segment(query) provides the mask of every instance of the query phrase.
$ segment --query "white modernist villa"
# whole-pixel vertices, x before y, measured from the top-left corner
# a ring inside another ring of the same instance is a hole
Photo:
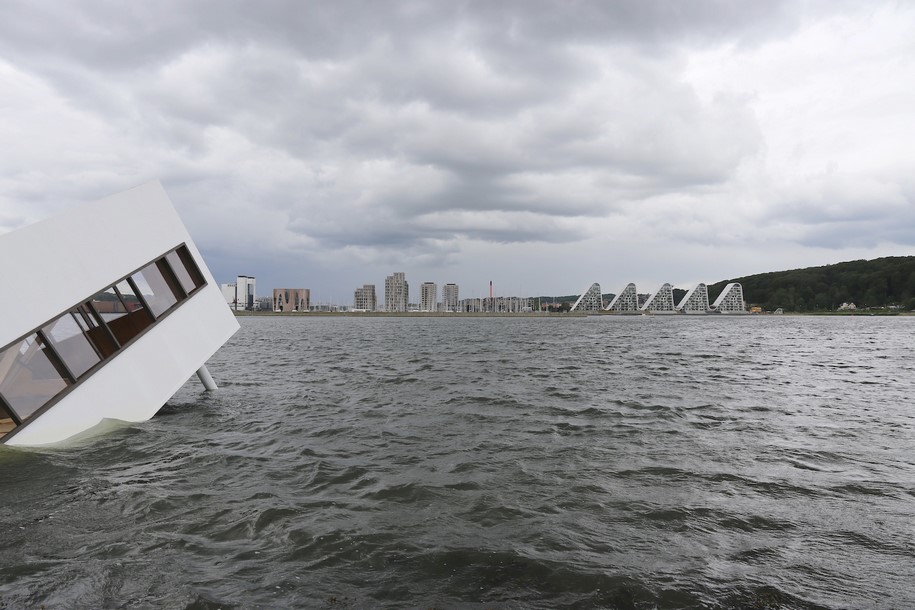
[[[196,371],[207,390],[216,388],[204,364],[239,328],[210,272],[159,182],[153,182],[71,210],[64,214],[0,236],[0,276],[2,283],[0,342],[0,443],[15,445],[38,445],[58,442],[93,427],[106,418],[137,422],[151,418]]]

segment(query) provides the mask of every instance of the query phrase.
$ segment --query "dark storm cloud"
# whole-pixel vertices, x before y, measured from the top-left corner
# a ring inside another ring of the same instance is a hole
[[[379,3],[368,0],[340,2],[266,1],[257,3],[216,0],[198,2],[170,1],[127,3],[108,1],[62,3],[46,0],[5,4],[2,31],[5,47],[33,55],[62,56],[103,70],[130,71],[143,66],[154,66],[192,46],[217,40],[237,45],[259,42],[290,49],[318,60],[332,60],[363,51],[372,40],[385,39],[405,47],[425,39],[443,44],[462,39],[476,47],[492,49],[496,56],[530,56],[543,47],[613,42],[651,46],[673,45],[683,41],[706,42],[727,38],[750,41],[772,35],[772,29],[792,26],[796,18],[788,11],[793,3],[712,0],[685,3],[674,0],[651,2],[636,0],[602,3],[575,1],[432,2],[412,1]]]
[[[239,250],[264,247],[263,260],[293,253],[320,256],[350,248],[378,261],[419,256],[448,260],[461,242],[573,244],[618,226],[686,241],[720,231],[723,240],[789,225],[800,243],[819,244],[848,237],[820,220],[832,192],[827,181],[794,180],[788,188],[773,187],[764,160],[771,150],[767,132],[777,122],[758,104],[768,85],[791,81],[790,69],[746,90],[713,85],[702,91],[687,74],[697,53],[725,50],[722,58],[752,59],[757,49],[767,49],[803,30],[849,8],[840,2],[675,1],[323,2],[55,2],[6,2],[0,24],[0,87],[7,86],[0,129],[7,143],[0,180],[3,230],[28,215],[15,204],[50,211],[61,202],[91,199],[153,177],[161,179],[203,244],[215,249],[229,241]],[[850,223],[872,221],[873,239],[911,243],[888,222],[861,216],[862,202],[893,203],[893,193],[851,183],[845,191],[863,195],[838,204]],[[714,54],[703,69],[718,70]]]

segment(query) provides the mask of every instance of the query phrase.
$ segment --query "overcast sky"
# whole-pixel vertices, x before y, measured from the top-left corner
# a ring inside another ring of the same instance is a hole
[[[381,297],[385,275],[405,271],[415,300],[421,282],[459,283],[462,297],[483,296],[491,279],[498,294],[572,294],[598,281],[605,292],[618,292],[629,280],[648,293],[666,281],[683,288],[754,273],[915,252],[915,2],[766,1],[510,1],[156,2],[7,0],[0,9],[0,233],[147,181],[160,179],[220,283],[241,274],[256,275],[259,295],[275,287],[308,287],[315,301],[351,302],[354,287],[374,282]]]

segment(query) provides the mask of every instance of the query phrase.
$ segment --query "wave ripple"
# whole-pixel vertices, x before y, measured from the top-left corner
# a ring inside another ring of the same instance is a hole
[[[192,379],[151,422],[121,426],[88,442],[41,450],[0,450],[0,608],[162,607],[194,609],[276,607],[339,608],[838,608],[915,606],[912,529],[915,461],[915,377],[909,348],[915,319],[761,317],[693,319],[651,317],[548,319],[303,318],[241,318],[242,330],[209,364],[222,389],[206,395]]]

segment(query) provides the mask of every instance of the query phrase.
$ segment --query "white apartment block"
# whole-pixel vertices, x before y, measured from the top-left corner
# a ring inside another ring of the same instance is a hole
[[[747,313],[745,300],[743,296],[742,285],[736,282],[727,284],[715,302],[712,307],[716,310],[722,313]]]
[[[651,295],[646,303],[642,306],[641,311],[655,313],[672,313],[676,311],[673,296],[672,287],[669,283],[665,283],[652,295]]]
[[[365,284],[363,287],[355,289],[354,295],[353,310],[356,311],[375,311],[377,304],[376,293],[374,284]]]
[[[609,303],[606,310],[610,311],[627,312],[635,312],[639,310],[639,300],[636,285],[633,283],[628,283],[621,293],[617,294]]]
[[[469,313],[517,313],[532,312],[534,303],[532,298],[511,297],[500,297],[489,298],[476,298],[464,299],[460,301],[460,310]]]
[[[572,307],[570,311],[598,311],[602,309],[603,305],[601,289],[599,283],[593,283],[586,292],[581,295]]]
[[[390,312],[404,312],[408,311],[409,301],[409,285],[405,278],[405,272],[396,272],[385,278],[385,311]]]
[[[221,284],[220,288],[225,299],[230,308],[237,311],[244,310],[253,310],[257,301],[256,297],[255,278],[248,276],[238,276],[235,284]]]
[[[676,310],[686,313],[706,313],[710,310],[707,286],[703,283],[699,283],[684,296]]]
[[[443,285],[442,294],[442,311],[449,312],[456,312],[461,311],[459,299],[459,288],[457,284],[451,283]]]
[[[421,286],[421,291],[420,310],[426,312],[431,312],[436,311],[437,301],[437,285],[433,282],[424,282]]]

